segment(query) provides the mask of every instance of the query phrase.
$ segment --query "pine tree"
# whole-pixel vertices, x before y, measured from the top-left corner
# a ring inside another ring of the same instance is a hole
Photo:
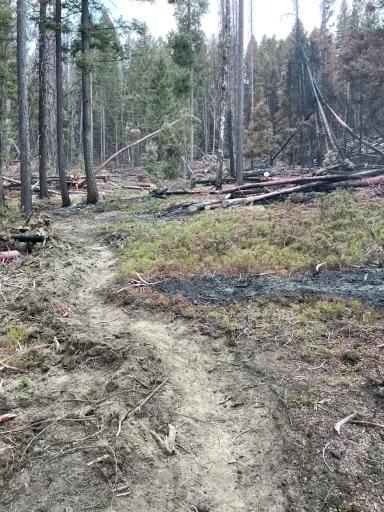
[[[9,95],[9,89],[13,86],[9,71],[13,40],[14,20],[14,15],[13,6],[11,0],[0,0],[0,206],[2,206],[4,201],[3,184],[2,175],[7,159],[7,145],[9,117],[9,109],[7,106],[7,102]]]
[[[277,138],[273,133],[273,128],[268,108],[265,99],[261,99],[257,104],[251,117],[250,125],[247,134],[245,148],[245,156],[252,161],[256,159],[267,158],[276,148],[277,142]]]

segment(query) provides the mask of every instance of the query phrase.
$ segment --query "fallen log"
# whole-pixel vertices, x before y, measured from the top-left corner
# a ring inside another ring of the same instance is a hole
[[[0,252],[0,263],[2,264],[7,263],[13,261],[18,258],[21,257],[21,253],[19,251],[15,250],[11,251],[6,251]]]
[[[306,176],[286,178],[282,178],[266,181],[262,181],[258,183],[252,183],[234,187],[225,189],[222,192],[218,191],[212,191],[212,194],[216,194],[223,193],[227,194],[247,190],[289,184],[298,184],[322,182],[333,182],[350,180],[367,177],[371,177],[377,175],[382,174],[384,168],[380,168],[367,171],[358,172],[351,174],[334,175],[314,176]]]
[[[271,192],[232,199],[220,199],[208,201],[192,203],[184,207],[189,212],[192,213],[207,210],[211,210],[241,205],[248,205],[282,197],[293,193],[317,190],[321,191],[323,190],[327,191],[337,189],[335,188],[367,187],[371,186],[384,185],[384,175],[381,176],[356,179],[334,183],[324,183],[324,181],[318,181],[295,186],[282,188]],[[168,208],[168,212],[182,208],[183,206],[177,204]]]
[[[43,235],[37,234],[28,234],[22,233],[20,234],[15,234],[10,237],[12,239],[19,242],[23,242],[33,244],[39,243],[43,243],[46,239]]]
[[[244,180],[249,181],[253,181],[257,182],[263,179],[264,175],[266,171],[264,169],[259,171],[255,171],[248,173],[244,173]],[[196,184],[206,185],[210,185],[215,186],[216,182],[216,178],[211,176],[210,177],[198,179],[192,179],[192,186]],[[235,182],[235,178],[227,176],[223,178],[222,182],[230,184]]]
[[[21,182],[22,181],[18,180],[4,176],[1,178],[12,185],[19,186],[21,187]],[[57,190],[48,189],[49,194],[60,195],[60,192],[56,191]],[[39,188],[38,187],[36,188],[33,184],[32,188],[34,192],[39,192]]]
[[[165,187],[163,188],[155,189],[150,192],[151,196],[159,198],[161,198],[165,196],[178,195],[194,195],[204,193],[202,194],[206,193],[206,191],[196,190],[169,190],[169,189]]]

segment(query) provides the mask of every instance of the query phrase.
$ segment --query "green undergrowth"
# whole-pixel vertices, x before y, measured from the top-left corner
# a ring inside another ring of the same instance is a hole
[[[366,343],[378,336],[382,327],[379,314],[356,301],[349,302],[340,300],[320,300],[310,297],[307,301],[291,302],[287,299],[274,302],[266,300],[248,304],[236,303],[225,308],[221,307],[210,307],[206,309],[207,319],[213,321],[215,325],[225,332],[231,341],[235,342],[245,335],[261,346],[272,342],[280,346],[291,347],[301,347],[301,358],[306,359],[314,351],[322,354],[324,358],[331,358],[334,349],[337,345],[341,349],[346,338],[358,340],[362,339]],[[351,353],[347,359],[353,364],[354,359],[359,360],[358,354]]]
[[[123,280],[140,273],[174,276],[199,273],[242,273],[265,272],[291,273],[314,268],[318,263],[326,263],[325,269],[338,269],[354,264],[364,264],[378,261],[384,245],[384,203],[379,200],[361,198],[350,192],[339,192],[322,197],[307,205],[288,203],[276,204],[266,207],[252,207],[213,211],[171,220],[133,218],[119,224],[114,233],[123,241],[122,272]],[[158,198],[145,203],[146,213],[158,207]]]
[[[179,295],[167,295],[148,289],[141,291],[136,288],[129,288],[120,298],[123,304],[135,307],[153,307],[173,313],[186,319],[198,320],[198,327],[203,333],[215,336],[225,336],[231,346],[247,339],[260,348],[276,347],[280,349],[293,350],[298,358],[306,362],[315,362],[320,359],[349,372],[358,372],[363,363],[368,361],[365,355],[377,346],[377,340],[381,340],[383,329],[383,321],[381,313],[357,301],[346,301],[339,299],[318,299],[312,295],[296,301],[289,298],[283,298],[274,300],[262,299],[249,303],[239,302],[226,305],[194,305]]]

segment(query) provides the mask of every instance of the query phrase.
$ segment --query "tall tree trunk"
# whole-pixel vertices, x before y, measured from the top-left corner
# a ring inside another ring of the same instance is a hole
[[[63,73],[62,50],[62,29],[61,25],[62,21],[62,16],[61,12],[62,8],[61,4],[61,0],[56,0],[56,10],[55,14],[56,30],[56,80],[57,110],[56,114],[57,132],[57,156],[58,170],[60,181],[60,187],[63,207],[68,207],[71,203],[68,191],[66,172],[65,166],[64,147],[63,122],[63,114],[64,110],[63,103]]]
[[[83,144],[84,162],[87,186],[87,203],[96,204],[98,200],[98,192],[96,182],[93,171],[92,152],[92,116],[91,93],[91,80],[89,60],[90,56],[90,36],[89,31],[90,23],[89,0],[82,0],[81,7],[81,30],[82,52],[82,94],[83,116]]]
[[[189,179],[192,177],[191,171],[194,159],[194,122],[193,118],[194,114],[194,72],[192,67],[190,71],[190,129],[190,164],[186,168],[186,178]]]
[[[250,0],[250,30],[251,34],[250,55],[250,78],[251,100],[251,113],[250,118],[251,120],[254,110],[255,91],[254,88],[254,49],[253,26],[253,0]]]
[[[227,123],[227,140],[229,152],[230,168],[230,174],[234,179],[236,175],[235,154],[234,148],[233,127],[233,119],[231,99],[229,96],[228,110]]]
[[[222,7],[221,20],[222,24],[221,33],[222,58],[221,67],[221,87],[220,94],[219,117],[219,124],[218,131],[219,135],[217,161],[217,170],[216,187],[221,189],[222,185],[223,177],[224,145],[225,126],[226,114],[226,109],[228,94],[229,72],[229,65],[230,33],[231,14],[230,7],[230,0],[222,0],[221,9]]]
[[[17,0],[17,72],[18,94],[18,125],[19,139],[20,161],[21,189],[21,208],[23,213],[28,217],[32,212],[31,168],[30,166],[29,143],[28,95],[27,68],[27,36],[26,23],[27,9],[26,0]]]
[[[47,47],[47,0],[40,0],[39,33],[39,179],[40,199],[48,198],[47,167],[48,169],[48,148],[47,125],[47,57],[46,53]]]
[[[244,117],[244,81],[243,77],[244,59],[244,0],[238,0],[238,23],[237,46],[237,74],[236,78],[237,88],[237,96],[236,100],[237,105],[236,120],[236,180],[238,184],[243,184],[243,151]]]

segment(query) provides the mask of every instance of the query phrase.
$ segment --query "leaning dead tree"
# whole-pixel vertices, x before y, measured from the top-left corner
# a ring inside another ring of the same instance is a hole
[[[165,130],[176,125],[186,119],[191,119],[191,121],[202,122],[196,116],[186,115],[166,125],[151,133],[120,149],[114,153],[107,159],[99,165],[96,169],[96,174],[102,170],[112,161],[120,155],[125,152],[132,148],[157,136]]]
[[[329,141],[336,153],[340,155],[341,159],[345,159],[341,147],[340,147],[329,123],[325,112],[327,111],[344,130],[350,134],[352,138],[373,151],[382,158],[384,158],[384,151],[368,141],[362,138],[362,136],[355,133],[353,129],[339,116],[326,100],[318,84],[310,65],[309,59],[303,47],[300,48],[304,64],[320,115],[322,121],[328,137]]]

